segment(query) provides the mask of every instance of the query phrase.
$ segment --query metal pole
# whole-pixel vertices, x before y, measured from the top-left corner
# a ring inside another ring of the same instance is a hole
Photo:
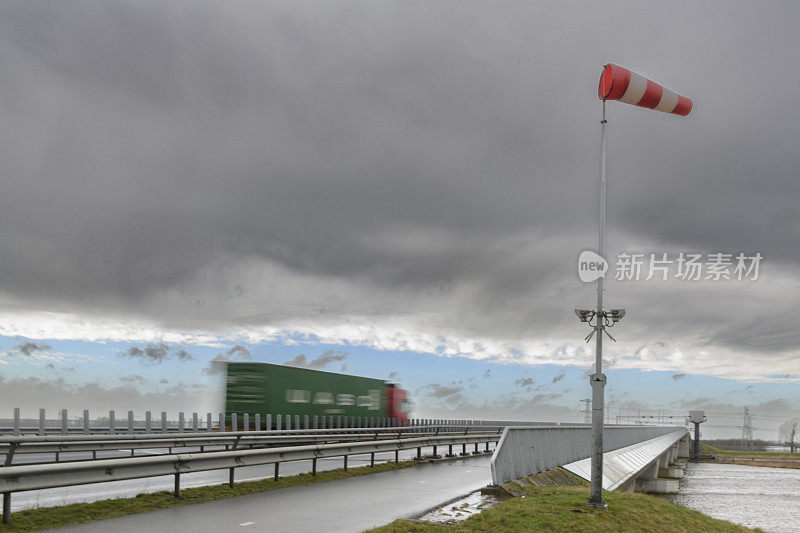
[[[592,424],[591,437],[592,443],[591,466],[591,482],[589,504],[597,508],[607,508],[602,495],[603,459],[604,389],[606,378],[602,371],[602,345],[604,329],[603,302],[603,276],[597,278],[597,315],[595,329],[596,351],[595,372],[590,378],[592,390]],[[606,133],[605,100],[603,100],[603,108],[601,124],[601,168],[599,200],[598,237],[599,235],[598,254],[604,258],[605,214],[606,176]]]
[[[3,495],[2,524],[10,524],[11,510],[11,492],[5,492]]]
[[[694,437],[694,447],[693,460],[698,461],[700,456],[700,425],[699,421],[694,423],[695,428]]]

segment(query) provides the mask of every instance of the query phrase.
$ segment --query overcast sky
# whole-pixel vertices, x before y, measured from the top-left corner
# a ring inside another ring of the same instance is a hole
[[[760,253],[763,257],[758,280],[607,282],[607,303],[629,310],[609,349],[609,397],[634,409],[662,405],[677,412],[700,406],[732,416],[748,404],[761,415],[784,419],[800,412],[800,331],[796,326],[800,256],[800,106],[796,2],[274,2],[136,2],[4,2],[0,7],[0,172],[0,349],[1,404],[16,404],[27,389],[48,405],[113,405],[156,409],[205,401],[209,361],[220,354],[273,362],[345,353],[346,357],[324,361],[326,369],[384,378],[395,371],[416,395],[419,414],[524,418],[536,409],[561,418],[574,417],[589,389],[585,375],[593,353],[571,308],[593,306],[594,287],[577,279],[577,254],[595,247],[601,106],[595,88],[603,64],[618,63],[693,99],[696,107],[684,118],[611,102],[608,106],[608,253]],[[657,380],[661,397],[635,383]],[[529,376],[537,385],[513,384]]]

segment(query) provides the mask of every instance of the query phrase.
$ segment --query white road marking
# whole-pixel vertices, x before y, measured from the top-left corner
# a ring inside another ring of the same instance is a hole
[[[246,527],[250,526],[255,524],[255,522],[251,521],[247,522],[245,522],[238,524],[239,526]]]

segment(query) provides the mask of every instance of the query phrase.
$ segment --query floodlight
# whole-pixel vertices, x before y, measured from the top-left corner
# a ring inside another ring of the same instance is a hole
[[[593,312],[590,310],[574,309],[574,311],[576,315],[581,321],[582,322],[587,322],[592,318]]]
[[[615,323],[622,319],[625,315],[626,313],[625,309],[611,309],[609,313],[612,320]]]

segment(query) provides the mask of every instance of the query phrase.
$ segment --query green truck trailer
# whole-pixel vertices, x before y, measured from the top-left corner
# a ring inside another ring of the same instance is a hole
[[[245,413],[249,414],[249,421],[253,424],[257,413],[261,414],[262,426],[266,420],[266,414],[296,416],[328,416],[408,418],[409,403],[406,391],[382,380],[316,370],[264,363],[240,362],[228,362],[226,374],[225,410],[230,424],[230,413],[236,413],[239,418]]]

